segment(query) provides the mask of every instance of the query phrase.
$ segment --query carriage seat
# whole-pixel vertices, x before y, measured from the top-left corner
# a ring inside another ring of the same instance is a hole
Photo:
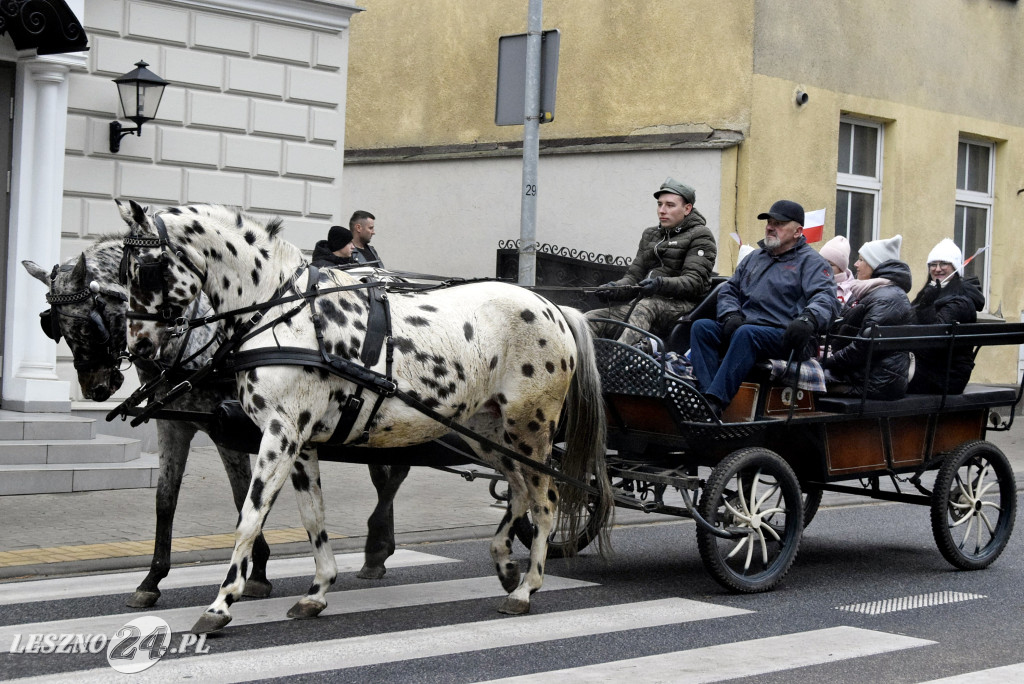
[[[891,416],[897,413],[905,415],[937,412],[942,404],[942,394],[910,394],[901,399],[893,400],[870,399],[863,401],[857,396],[839,396],[819,395],[816,402],[818,410],[832,413],[849,414],[858,414],[868,417],[880,417]],[[963,393],[956,395],[947,395],[942,413],[1013,405],[1018,397],[1016,387],[995,386],[980,384],[968,384]],[[859,413],[863,404],[863,414]]]
[[[715,275],[712,279],[712,288],[707,296],[692,310],[678,319],[666,338],[666,350],[684,353],[690,348],[690,331],[695,320],[703,319],[714,319],[717,315],[717,303],[718,295],[727,278]]]

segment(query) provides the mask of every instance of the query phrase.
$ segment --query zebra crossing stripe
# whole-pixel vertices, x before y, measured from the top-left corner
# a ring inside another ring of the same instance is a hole
[[[936,642],[877,631],[844,626],[738,642],[612,662],[495,680],[487,684],[536,684],[556,681],[560,684],[618,684],[623,681],[672,682],[676,684],[699,684],[754,676],[934,644]]]
[[[91,582],[80,577],[28,581],[0,584],[0,605],[56,600],[122,593],[131,594],[147,574],[146,570],[133,572],[103,574],[103,583]],[[162,590],[211,584],[219,586],[226,574],[228,566],[227,562],[210,565],[173,568],[168,576],[159,584]],[[316,569],[312,557],[305,556],[300,558],[270,560],[268,564],[268,576],[271,580],[279,578],[313,575]],[[389,569],[443,563],[460,562],[454,559],[398,548],[385,564]],[[358,571],[362,566],[364,557],[362,553],[336,554],[339,573]]]
[[[945,604],[985,598],[985,595],[952,591],[941,591],[931,593],[841,606],[834,608],[837,610],[861,613],[869,615],[877,615]]]
[[[752,611],[678,598],[641,602],[488,620],[468,623],[297,644],[161,661],[149,670],[132,676],[133,683],[178,680],[232,682],[269,679],[506,647],[747,614]],[[107,684],[112,676],[109,667],[74,673],[75,684],[92,682]],[[15,681],[48,683],[46,676]]]
[[[923,684],[1004,684],[1015,681],[1024,681],[1024,663],[1021,663],[957,675],[922,683]]]
[[[498,598],[505,595],[496,577],[478,577],[474,578],[332,592],[327,595],[329,604],[321,616],[392,609],[407,606],[419,606],[475,599]],[[27,624],[0,626],[0,652],[12,643],[16,634],[75,633],[112,635],[136,614],[115,614]],[[231,610],[233,618],[227,629],[243,625],[286,621],[287,610],[299,599],[298,595],[253,601],[244,601],[233,604]],[[146,615],[158,617],[167,622],[172,632],[187,632],[205,609],[206,605],[148,611]],[[593,583],[547,575],[542,591],[553,591],[598,586]]]

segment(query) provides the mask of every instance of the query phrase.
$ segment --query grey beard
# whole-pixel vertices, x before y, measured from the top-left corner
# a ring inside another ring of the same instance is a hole
[[[773,251],[781,246],[781,240],[775,236],[769,237],[764,237],[764,245],[768,250]]]

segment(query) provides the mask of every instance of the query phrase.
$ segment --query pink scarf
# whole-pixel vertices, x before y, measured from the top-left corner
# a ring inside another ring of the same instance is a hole
[[[892,284],[890,280],[885,278],[871,278],[866,280],[855,280],[849,285],[850,289],[850,296],[846,302],[846,306],[855,306],[865,296],[872,291],[881,287]]]

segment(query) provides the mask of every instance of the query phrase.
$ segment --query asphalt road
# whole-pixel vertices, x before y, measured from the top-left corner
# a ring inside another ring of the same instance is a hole
[[[515,681],[620,681],[632,675],[647,682],[718,681],[742,677],[745,682],[925,682],[1024,662],[1021,584],[1024,554],[1015,538],[991,568],[976,572],[955,571],[934,548],[927,507],[877,503],[822,509],[805,532],[796,563],[778,589],[759,595],[735,595],[725,592],[704,572],[690,521],[625,526],[614,531],[615,554],[605,561],[590,548],[578,559],[548,561],[546,587],[534,597],[530,616],[508,617],[495,612],[501,595],[484,540],[422,544],[402,549],[385,578],[376,582],[361,580],[343,567],[326,612],[314,621],[288,621],[283,614],[309,583],[308,569],[282,570],[271,599],[234,604],[235,623],[206,641],[207,655],[167,655],[132,681],[228,681],[263,679],[369,682],[472,682],[518,677]],[[125,608],[117,574],[102,574],[30,585],[0,584],[0,672],[5,678],[40,677],[40,681],[109,681],[113,674],[104,654],[10,654],[14,634],[61,632],[98,632],[108,622],[116,627],[143,615],[162,616],[171,624],[173,645],[215,595],[223,567],[205,579],[189,579],[201,567],[173,571],[158,606],[142,613]],[[1010,681],[1024,677],[1024,668],[997,673],[992,681]],[[61,600],[37,600],[60,592],[74,597]]]

